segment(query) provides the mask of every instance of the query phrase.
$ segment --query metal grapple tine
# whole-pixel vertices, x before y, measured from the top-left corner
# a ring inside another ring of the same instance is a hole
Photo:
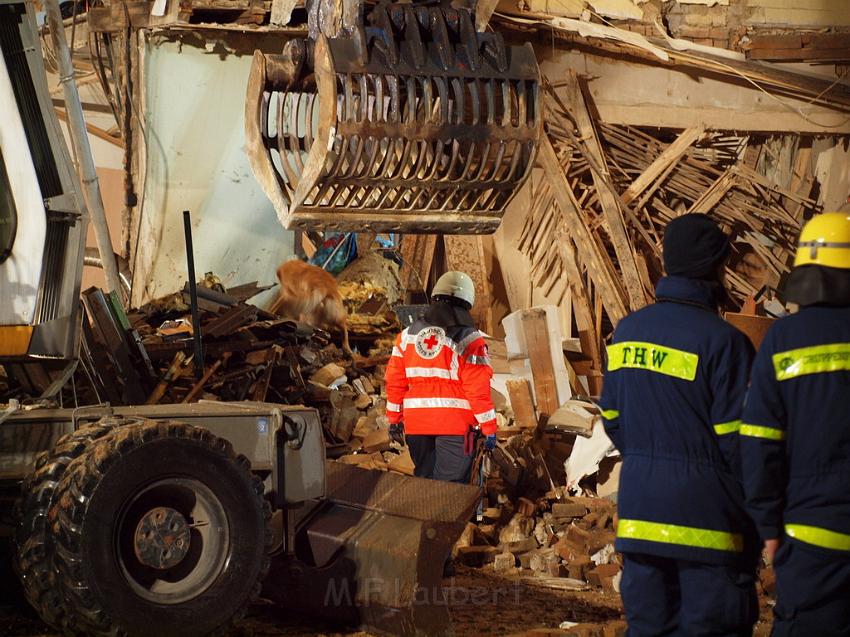
[[[299,175],[303,172],[303,163],[301,157],[301,150],[302,152],[301,142],[298,136],[298,128],[299,116],[301,113],[302,99],[306,97],[304,93],[295,93],[295,103],[291,109],[290,134],[289,138],[292,149],[297,171]]]
[[[301,174],[300,170],[296,172],[293,168],[292,163],[294,154],[289,146],[284,117],[285,111],[284,106],[288,93],[279,93],[277,101],[276,124],[276,131],[277,143],[280,155],[280,162],[289,184],[297,184]]]
[[[516,88],[518,108],[518,117],[517,126],[521,127],[526,125],[527,119],[527,97],[525,83],[520,81],[516,83]]]
[[[307,96],[308,101],[305,116],[305,125],[304,150],[307,151],[312,147],[313,141],[313,126],[314,108],[318,100],[314,93],[308,93]]]
[[[475,32],[471,11],[442,4],[416,5],[383,2],[367,8],[361,26],[333,37],[318,34],[313,47],[290,42],[281,56],[255,55],[246,105],[246,134],[252,166],[286,227],[415,232],[491,232],[496,228],[508,202],[528,176],[541,131],[538,67],[531,46],[507,46],[498,34]],[[268,135],[273,116],[279,118],[275,136]]]

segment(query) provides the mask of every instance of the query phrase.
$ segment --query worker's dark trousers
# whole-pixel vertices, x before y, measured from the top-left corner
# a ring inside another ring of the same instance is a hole
[[[750,636],[758,614],[758,607],[754,573],[738,567],[700,563],[635,553],[625,553],[621,589],[629,637],[696,636]]]
[[[791,540],[786,540],[777,552],[774,562],[777,581],[777,601],[774,611],[775,618],[772,636],[777,637],[827,637],[850,636],[850,554],[813,547]]]
[[[419,477],[452,482],[467,483],[470,477],[470,471],[473,458],[465,453],[464,444],[465,436],[444,436],[408,434],[405,439],[415,466],[414,474]]]

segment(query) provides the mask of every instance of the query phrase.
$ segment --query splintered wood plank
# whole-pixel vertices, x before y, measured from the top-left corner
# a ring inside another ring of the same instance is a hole
[[[526,379],[512,379],[506,381],[506,386],[512,410],[513,410],[515,423],[522,428],[536,428],[537,422],[530,382]]]
[[[621,196],[622,203],[627,205],[639,196],[663,173],[680,159],[691,145],[702,137],[705,131],[703,126],[694,126],[683,131],[644,171],[627,189]]]
[[[409,234],[403,236],[401,243],[401,254],[403,261],[400,273],[401,284],[407,292],[424,292],[427,285],[436,249],[437,235],[415,235]]]
[[[586,102],[587,98],[575,73],[571,70],[569,78],[572,111],[584,148],[587,153],[592,175],[608,225],[610,238],[615,250],[623,277],[631,309],[635,310],[645,306],[648,300],[644,291],[646,287],[640,276],[632,246],[626,227],[620,200],[617,192],[613,186],[608,171],[604,152],[594,127]]]
[[[603,303],[612,322],[616,325],[628,312],[625,297],[616,280],[610,272],[606,263],[606,259],[583,219],[579,208],[554,149],[547,137],[543,135],[538,152],[538,161],[542,168],[557,203],[563,214],[565,222],[559,230],[559,234],[564,235],[553,237],[557,242],[572,238],[576,244],[579,258],[587,268],[594,283],[603,295]]]
[[[490,289],[482,235],[444,235],[444,241],[447,269],[465,272],[470,276],[475,286],[476,299],[471,313],[479,328],[489,334],[493,333],[491,315],[492,297]]]
[[[551,350],[545,310],[538,308],[533,308],[523,312],[521,316],[522,328],[526,343],[526,347],[531,367],[538,410],[541,415],[548,416],[555,412],[560,405],[557,393],[557,388]]]
[[[688,211],[690,213],[707,213],[711,211],[735,184],[736,178],[731,167],[706,190],[700,197],[691,207]]]
[[[564,266],[572,295],[572,304],[582,351],[591,358],[595,369],[601,370],[601,355],[599,349],[599,339],[601,328],[602,306],[598,307],[595,322],[586,288],[583,283],[580,271],[576,262],[575,251],[570,240],[566,237],[557,242],[562,262]],[[598,294],[596,299],[601,299]]]
[[[850,46],[842,49],[838,48],[818,47],[806,47],[779,49],[753,49],[747,52],[747,58],[753,60],[778,61],[800,61],[805,60],[812,61],[816,60],[823,61],[844,61],[850,59]]]
[[[811,194],[814,178],[811,163],[812,150],[811,146],[798,148],[790,185],[788,189],[799,194],[806,199]],[[790,211],[798,222],[802,220],[802,215],[805,209],[802,203],[796,202],[790,207]]]

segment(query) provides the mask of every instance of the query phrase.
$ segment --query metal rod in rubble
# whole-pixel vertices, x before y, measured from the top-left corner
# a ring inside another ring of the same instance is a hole
[[[194,348],[193,366],[196,379],[200,379],[204,373],[204,362],[201,335],[201,328],[200,324],[193,247],[190,211],[184,209],[183,214],[185,238],[187,256],[188,278]]]
[[[57,0],[45,0],[44,5],[46,12],[50,35],[57,57],[61,84],[63,88],[70,137],[77,155],[79,177],[82,183],[82,191],[85,203],[89,213],[102,263],[108,292],[115,292],[118,298],[123,298],[118,269],[109,233],[103,202],[80,99],[75,80],[70,52],[66,39],[63,21]]]

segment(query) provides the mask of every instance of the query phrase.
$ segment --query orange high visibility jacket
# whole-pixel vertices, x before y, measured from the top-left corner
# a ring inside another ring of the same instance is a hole
[[[409,434],[442,435],[465,435],[471,427],[479,426],[486,436],[496,432],[496,415],[490,392],[490,383],[493,373],[485,342],[479,330],[466,326],[453,326],[445,328],[428,324],[424,319],[419,319],[397,337],[386,372],[387,414],[390,424],[404,422],[405,432]]]

